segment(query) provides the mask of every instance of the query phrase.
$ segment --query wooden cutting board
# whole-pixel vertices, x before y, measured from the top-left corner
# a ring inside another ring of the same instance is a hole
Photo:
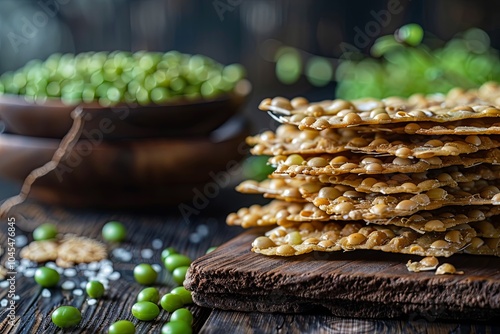
[[[317,252],[296,257],[268,257],[250,252],[252,241],[266,230],[256,229],[242,234],[210,253],[193,262],[184,285],[193,292],[193,297],[196,303],[203,306],[228,310],[295,313],[310,312],[326,312],[336,316],[374,318],[390,318],[403,317],[411,319],[425,319],[431,321],[438,319],[483,320],[496,321],[500,320],[500,258],[485,256],[457,255],[447,258],[440,258],[440,263],[447,262],[464,271],[465,275],[436,275],[432,272],[409,273],[405,265],[409,260],[418,261],[420,257],[371,251],[336,252],[327,254]]]

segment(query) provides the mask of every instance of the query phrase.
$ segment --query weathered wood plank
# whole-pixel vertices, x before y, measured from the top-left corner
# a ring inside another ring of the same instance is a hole
[[[442,260],[453,264],[458,268],[465,271],[465,275],[450,275],[436,276],[432,272],[410,273],[405,266],[408,259],[415,260],[419,258],[404,255],[365,251],[324,254],[314,253],[292,258],[269,257],[252,253],[250,249],[250,242],[264,231],[260,229],[245,233],[229,242],[214,252],[195,261],[191,267],[186,283],[200,305],[230,310],[297,313],[328,310],[333,315],[346,317],[395,318],[403,316],[417,318],[430,317],[444,319],[500,320],[500,258],[458,255]]]
[[[298,315],[267,314],[251,312],[233,312],[218,310],[214,310],[207,320],[205,325],[201,328],[200,333],[207,334],[227,332],[261,334],[276,333],[299,334],[304,333],[333,334],[356,333],[393,333],[416,334],[427,333],[431,334],[446,333],[497,333],[500,328],[481,324],[434,323],[431,319],[414,321],[361,319],[340,318],[327,315]]]

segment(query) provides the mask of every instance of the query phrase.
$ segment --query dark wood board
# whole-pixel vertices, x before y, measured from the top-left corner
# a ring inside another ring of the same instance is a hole
[[[266,230],[256,229],[240,235],[211,253],[195,261],[190,269],[185,285],[194,292],[194,298],[198,305],[228,310],[293,313],[320,312],[342,317],[428,319],[469,320],[495,322],[500,320],[500,258],[485,256],[457,255],[440,259],[441,263],[447,262],[464,271],[465,275],[436,275],[432,272],[413,273],[408,271],[405,265],[409,259],[416,261],[418,257],[372,251],[364,251],[325,253],[313,253],[291,258],[268,257],[250,252],[252,240]]]

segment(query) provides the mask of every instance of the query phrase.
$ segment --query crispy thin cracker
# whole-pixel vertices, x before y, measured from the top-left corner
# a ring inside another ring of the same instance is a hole
[[[462,250],[475,236],[475,231],[466,224],[455,227],[445,232],[432,232],[420,234],[410,229],[393,226],[379,226],[347,223],[349,224],[328,223],[320,229],[293,228],[278,227],[266,233],[266,236],[257,238],[252,244],[252,251],[268,255],[291,256],[317,251],[329,252],[343,250],[347,251],[361,249],[426,256],[442,256],[447,257]]]
[[[446,168],[418,173],[408,174],[398,173],[390,174],[368,175],[347,174],[335,175],[321,175],[316,179],[323,183],[338,184],[350,186],[357,191],[368,193],[375,192],[386,194],[403,193],[413,193],[415,194],[446,186],[457,187],[459,183],[482,180],[495,180],[500,178],[500,166],[483,164],[478,166],[467,168],[460,168],[457,166],[453,166]],[[313,181],[310,177],[308,180]]]
[[[317,192],[307,194],[307,190],[313,188],[303,184],[300,190],[304,198],[322,210],[338,219],[344,219],[348,217],[354,220],[373,220],[377,219],[411,215],[423,210],[432,210],[447,206],[460,205],[500,205],[500,191],[497,186],[499,182],[490,184],[484,179],[466,184],[462,184],[457,188],[446,187],[433,189],[416,195],[405,193],[386,195],[382,195],[378,193],[362,193],[344,186],[328,187],[323,187]]]
[[[496,148],[495,149],[487,150],[461,156],[435,157],[423,159],[413,159],[390,156],[380,157],[376,157],[348,152],[341,154],[333,155],[309,156],[301,157],[305,160],[300,164],[288,164],[289,156],[276,156],[269,159],[270,164],[276,166],[275,174],[286,174],[293,176],[301,174],[317,176],[322,175],[337,175],[350,173],[361,174],[378,174],[401,173],[418,173],[433,169],[438,169],[454,165],[466,167],[470,167],[484,163],[493,164],[500,164],[500,150]]]
[[[499,105],[500,87],[495,83],[488,83],[475,90],[465,91],[458,89],[451,90],[446,96],[440,95],[432,95],[425,97],[421,95],[415,95],[407,99],[392,97],[381,100],[369,98],[350,101],[338,100],[330,100],[314,103],[310,103],[301,97],[290,101],[281,97],[264,99],[259,106],[261,110],[266,111],[275,119],[282,123],[293,124],[302,129],[306,128],[320,130],[328,128],[337,128],[352,127],[362,125],[373,125],[418,122],[429,122],[442,123],[470,119],[500,117],[500,109],[494,107]]]
[[[429,232],[443,232],[455,226],[468,223],[476,229],[478,236],[487,237],[500,237],[500,224],[488,218],[500,214],[500,206],[475,206],[451,206],[429,211],[421,211],[410,216],[386,218],[365,221],[366,223],[378,225],[392,225],[410,228],[420,233]],[[301,223],[321,222],[325,224],[338,218],[343,218],[336,215],[330,215],[316,207],[311,203],[291,203],[273,199],[268,205],[254,205],[248,208],[242,208],[238,212],[229,214],[226,221],[230,225],[238,225],[246,228],[258,226],[270,226],[274,225],[287,226],[294,226]],[[354,221],[347,216],[347,221]]]
[[[484,136],[470,136],[464,137],[448,135],[440,136],[404,135],[375,132],[360,134],[351,129],[326,129],[321,131],[309,130],[300,131],[293,125],[281,125],[275,133],[268,131],[258,135],[247,138],[247,143],[254,146],[251,152],[257,155],[322,154],[320,153],[337,153],[351,150],[355,152],[375,154],[388,154],[404,157],[429,158],[435,156],[455,156],[461,154],[467,154],[500,146],[500,141],[496,138]]]

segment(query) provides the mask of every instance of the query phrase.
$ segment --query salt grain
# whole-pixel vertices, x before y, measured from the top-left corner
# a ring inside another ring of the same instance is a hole
[[[196,232],[203,237],[208,235],[209,234],[209,230],[208,226],[204,224],[197,225]]]
[[[29,268],[25,270],[23,274],[24,274],[25,277],[33,277],[35,275],[36,269],[32,268]]]
[[[61,288],[64,290],[72,290],[76,287],[76,283],[72,281],[68,281],[70,280],[66,281],[61,284]]]
[[[51,296],[51,292],[47,289],[43,289],[41,294],[42,296],[42,297],[46,298],[50,298]]]
[[[9,281],[5,280],[3,281],[1,281],[0,284],[0,288],[7,288],[9,285]]]
[[[157,250],[162,248],[163,246],[163,241],[160,239],[154,239],[152,242],[152,248]]]
[[[18,295],[14,295],[16,296],[13,296],[12,300],[16,300],[14,301],[20,300],[20,296]]]
[[[149,249],[142,249],[141,252],[141,257],[145,259],[150,259],[153,255],[154,254],[153,250]]]
[[[97,302],[97,300],[95,299],[89,299],[87,302],[88,305],[91,306],[96,304]]]
[[[75,289],[73,292],[74,295],[77,296],[82,296],[83,294],[83,290],[81,289]]]
[[[190,242],[195,243],[195,244],[200,242],[202,240],[202,236],[197,233],[191,233],[189,236],[189,238]]]
[[[64,276],[69,277],[73,277],[77,275],[77,273],[76,269],[72,268],[68,268],[64,270]]]
[[[23,247],[27,245],[28,241],[27,237],[24,235],[19,235],[15,237],[15,241],[16,247]]]
[[[0,306],[2,307],[6,307],[8,304],[8,300],[6,299],[2,299],[0,302]]]
[[[155,271],[159,273],[160,272],[162,271],[162,267],[158,264],[152,264],[151,266]]]
[[[87,288],[86,287],[87,281],[84,281],[80,283],[80,287],[83,289]]]

